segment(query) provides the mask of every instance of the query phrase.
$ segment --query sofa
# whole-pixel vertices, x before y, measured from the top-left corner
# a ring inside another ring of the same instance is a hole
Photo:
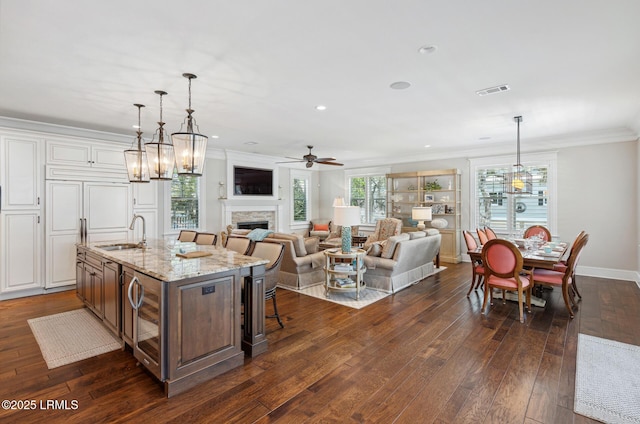
[[[266,236],[263,241],[273,243],[279,243],[284,245],[284,255],[280,266],[278,286],[299,290],[310,286],[322,284],[324,281],[324,253],[319,250],[319,239],[315,237],[305,238],[299,234],[291,234],[275,232]],[[251,230],[228,229],[227,237],[247,237]]]
[[[434,259],[439,253],[441,241],[441,235],[437,229],[427,229],[427,230],[401,234],[390,237],[385,241],[378,243],[373,243],[369,248],[364,260],[367,270],[363,276],[368,288],[389,293],[394,293],[420,281],[435,272]]]

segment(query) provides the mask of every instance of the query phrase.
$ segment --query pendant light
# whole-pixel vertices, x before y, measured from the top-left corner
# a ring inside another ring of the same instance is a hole
[[[124,152],[128,176],[129,181],[133,183],[146,183],[150,182],[147,158],[146,152],[142,148],[142,142],[141,119],[140,121],[141,109],[146,106],[140,104],[134,104],[134,106],[138,108],[138,122],[136,135],[136,139],[132,145],[132,147]],[[137,148],[133,147],[137,141]]]
[[[513,171],[504,174],[503,192],[509,194],[532,194],[532,177],[530,173],[526,171],[525,167],[520,163],[520,124],[522,121],[522,116],[517,116],[513,118],[517,125],[517,162],[514,166]]]
[[[195,124],[195,120],[192,116],[194,111],[191,107],[191,80],[197,78],[195,74],[185,73],[182,75],[189,80],[189,106],[186,110],[188,114],[186,118],[186,132],[182,132],[182,123],[181,131],[172,134],[172,138],[173,144],[176,150],[176,159],[177,171],[179,175],[201,176],[203,171],[205,157],[208,137],[204,135],[193,132],[193,128]]]
[[[165,134],[164,123],[162,119],[162,97],[167,94],[165,91],[157,90],[154,92],[160,96],[160,117],[159,126],[156,132],[158,139],[157,143],[154,141],[156,136],[154,135],[152,142],[145,144],[145,149],[147,153],[149,164],[150,178],[154,180],[172,180],[175,166],[175,155],[174,148],[169,139],[165,144]]]

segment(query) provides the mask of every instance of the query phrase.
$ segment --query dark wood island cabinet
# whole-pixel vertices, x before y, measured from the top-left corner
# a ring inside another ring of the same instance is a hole
[[[243,364],[245,355],[254,356],[266,350],[267,344],[264,334],[264,318],[258,315],[262,308],[246,307],[244,331],[241,324],[241,290],[243,279],[247,288],[248,305],[264,304],[263,280],[265,260],[242,255],[212,246],[197,246],[198,250],[208,251],[209,256],[191,259],[178,258],[160,241],[152,241],[146,249],[135,248],[118,250],[99,243],[87,246],[78,246],[78,256],[99,258],[102,265],[101,276],[101,308],[98,317],[128,345],[137,359],[164,384],[165,394],[169,397]],[[78,259],[78,296],[87,303],[88,281],[95,277],[86,272],[84,262]]]

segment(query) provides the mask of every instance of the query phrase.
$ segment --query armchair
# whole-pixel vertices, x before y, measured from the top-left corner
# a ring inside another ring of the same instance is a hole
[[[317,237],[321,241],[323,241],[329,237],[331,233],[330,231],[331,227],[331,221],[329,220],[317,219],[319,220],[314,220],[310,221],[309,226],[309,237]]]
[[[386,240],[392,236],[398,235],[401,233],[402,223],[401,219],[391,218],[384,218],[376,222],[376,226],[373,234],[369,235],[363,246],[363,249],[367,250],[373,243],[377,242],[381,242]]]

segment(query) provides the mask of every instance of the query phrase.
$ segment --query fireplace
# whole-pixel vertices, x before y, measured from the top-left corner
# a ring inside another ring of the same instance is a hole
[[[251,221],[237,222],[237,228],[240,229],[248,229],[250,230],[258,228],[261,229],[268,229],[269,227],[269,222],[265,220],[263,221]]]

